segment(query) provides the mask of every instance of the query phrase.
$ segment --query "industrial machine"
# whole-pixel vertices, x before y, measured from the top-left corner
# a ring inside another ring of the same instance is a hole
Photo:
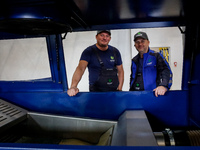
[[[200,125],[199,109],[200,103],[199,99],[200,83],[199,59],[200,55],[199,44],[200,24],[195,15],[198,15],[197,9],[198,4],[194,2],[185,0],[123,0],[25,0],[7,0],[1,2],[0,9],[0,39],[11,39],[41,37],[46,38],[51,74],[51,79],[45,80],[23,81],[0,81],[0,149],[121,149],[199,149],[199,142],[200,133],[199,129]],[[164,96],[156,98],[152,91],[129,92],[104,92],[100,93],[96,92],[80,92],[76,97],[69,97],[66,92],[68,88],[62,39],[66,37],[68,32],[91,31],[105,29],[121,29],[144,28],[151,28],[153,27],[175,27],[179,28],[181,33],[185,35],[183,71],[182,90],[170,91]],[[182,25],[186,28],[183,31]]]
[[[189,131],[181,130],[173,130],[167,129],[161,132],[153,132],[148,120],[147,116],[143,110],[127,110],[119,117],[118,121],[114,121],[102,120],[74,117],[55,115],[46,114],[31,112],[4,101],[0,100],[1,121],[0,128],[1,136],[0,141],[3,143],[18,143],[41,144],[68,145],[81,145],[104,146],[199,146],[200,142],[199,138],[200,134],[200,130],[193,130]]]
[[[37,143],[55,144],[74,145],[72,144],[85,145],[114,146],[116,145],[121,146],[156,146],[157,144],[154,136],[144,111],[139,110],[137,111],[125,111],[120,117],[118,121],[113,121],[89,119],[74,117],[62,116],[45,114],[30,112],[1,100],[1,142],[8,143],[12,142],[19,143]]]

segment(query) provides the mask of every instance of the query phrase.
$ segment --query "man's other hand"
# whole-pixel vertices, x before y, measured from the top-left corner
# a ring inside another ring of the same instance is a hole
[[[152,91],[155,91],[155,96],[158,97],[159,95],[163,95],[167,92],[167,88],[163,86],[159,86]]]

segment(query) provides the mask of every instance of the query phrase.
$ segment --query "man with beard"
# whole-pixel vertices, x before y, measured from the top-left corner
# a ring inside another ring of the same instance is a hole
[[[122,89],[123,84],[124,80],[124,72],[122,64],[121,56],[119,50],[112,46],[108,45],[111,39],[111,34],[110,30],[99,30],[101,31],[97,31],[97,33],[96,37],[97,43],[85,49],[82,54],[80,60],[78,67],[76,69],[72,78],[72,81],[70,89],[67,92],[69,96],[74,96],[80,91],[77,87],[78,84],[81,79],[83,74],[85,71],[86,67],[88,67],[89,75],[89,88],[90,92],[96,92],[117,91],[121,91]]]
[[[157,97],[160,95],[165,95],[165,94],[170,88],[172,84],[172,72],[169,65],[162,55],[161,54],[150,49],[149,46],[150,42],[146,33],[144,32],[139,32],[134,35],[134,40],[135,44],[134,45],[138,52],[138,53],[132,60],[131,72],[130,81],[130,91],[136,91],[151,90],[155,92],[155,96]]]

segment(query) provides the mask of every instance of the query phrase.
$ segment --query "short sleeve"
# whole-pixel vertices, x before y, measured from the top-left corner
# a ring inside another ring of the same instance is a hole
[[[91,52],[89,48],[88,48],[84,50],[81,55],[80,60],[84,60],[88,62],[89,64],[90,60]]]
[[[117,60],[116,64],[117,66],[122,65],[122,62],[121,55],[118,49],[115,49],[116,53]]]

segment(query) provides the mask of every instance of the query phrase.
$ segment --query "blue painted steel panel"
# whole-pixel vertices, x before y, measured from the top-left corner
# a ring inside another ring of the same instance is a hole
[[[189,105],[191,123],[196,125],[196,126],[200,128],[200,94],[199,96],[200,90],[200,65],[199,67],[200,61],[200,54],[198,51],[198,55],[197,53],[194,57],[194,60],[192,74],[191,79],[190,83],[191,82],[189,90],[190,95],[189,100],[190,98],[190,105]]]
[[[195,19],[190,16],[192,15],[188,14],[187,13],[189,21],[186,26],[185,45],[184,57],[183,76],[183,88],[188,90],[189,97],[188,102],[189,100],[189,113],[191,126],[196,126],[194,127],[200,128],[200,80],[200,44],[199,46],[200,40],[199,36],[200,34],[200,26],[199,22],[197,23]],[[194,10],[190,12],[191,14],[195,11]]]
[[[24,92],[28,91],[31,92],[50,92],[54,91],[58,92],[58,91],[62,92],[63,90],[63,86],[64,85],[60,84],[50,81],[28,81],[24,82],[18,81],[0,81],[0,92]]]
[[[188,91],[172,91],[168,92],[165,96],[155,97],[152,91],[145,91],[143,92],[121,92],[93,93],[80,93],[74,97],[70,97],[64,92],[8,92],[0,93],[0,98],[1,98],[17,105],[27,109],[27,110],[45,113],[65,115],[94,118],[101,119],[114,120],[118,120],[119,116],[126,110],[144,110],[152,115],[163,124],[170,127],[184,127],[188,126]]]
[[[46,40],[47,44],[49,59],[51,71],[52,79],[53,82],[62,84],[64,92],[65,90],[66,92],[68,88],[67,79],[66,71],[65,66],[64,52],[63,50],[62,39],[61,35],[49,35],[51,36],[47,36]]]
[[[61,35],[56,35],[56,38],[57,42],[56,40],[58,52],[58,61],[59,69],[58,67],[59,71],[60,79],[60,83],[62,83],[63,87],[63,91],[67,91],[68,89],[67,77],[66,70],[65,62],[64,53],[62,41],[62,39]]]

